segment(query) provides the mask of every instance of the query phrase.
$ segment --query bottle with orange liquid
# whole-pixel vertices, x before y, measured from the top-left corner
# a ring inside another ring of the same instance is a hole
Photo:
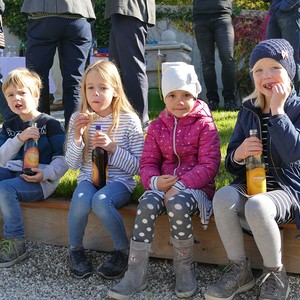
[[[106,185],[106,181],[108,168],[108,155],[107,151],[100,147],[95,147],[92,152],[92,181],[93,185],[100,189]],[[101,125],[96,125],[96,131],[101,131],[102,129]]]
[[[254,156],[249,156],[246,160],[246,172],[247,190],[247,194],[249,195],[253,195],[266,192],[266,175],[264,159],[262,155],[258,155]],[[255,129],[251,129],[250,132],[250,136],[253,137],[257,137],[257,130]]]
[[[39,157],[38,142],[37,140],[31,138],[26,141],[24,145],[24,152],[23,165],[22,172],[27,175],[31,175],[32,176],[36,174],[36,172],[32,171],[32,168],[38,168],[39,161]],[[35,124],[34,122],[33,126],[37,126],[36,122]]]

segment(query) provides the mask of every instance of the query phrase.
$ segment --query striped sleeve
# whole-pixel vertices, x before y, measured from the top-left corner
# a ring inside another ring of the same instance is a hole
[[[79,169],[81,166],[83,158],[83,155],[84,143],[79,147],[75,145],[74,140],[74,126],[75,114],[73,114],[70,120],[69,125],[69,130],[67,138],[65,158],[68,165],[70,169],[75,170]]]

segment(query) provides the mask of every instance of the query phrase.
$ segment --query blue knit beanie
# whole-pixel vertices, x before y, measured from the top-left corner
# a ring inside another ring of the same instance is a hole
[[[271,58],[275,60],[283,66],[286,70],[292,81],[295,76],[296,72],[296,66],[295,61],[293,56],[294,50],[290,43],[284,39],[269,39],[259,43],[259,44],[255,46],[250,56],[249,65],[251,71],[257,61],[263,58]]]

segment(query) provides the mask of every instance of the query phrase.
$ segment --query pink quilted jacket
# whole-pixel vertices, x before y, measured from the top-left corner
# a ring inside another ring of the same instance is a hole
[[[186,188],[203,190],[211,200],[215,191],[215,185],[214,178],[217,174],[220,162],[220,143],[217,129],[210,111],[206,103],[200,100],[196,100],[194,108],[190,114],[184,118],[178,119],[172,115],[162,111],[157,119],[151,122],[148,129],[141,161],[140,173],[142,183],[147,190],[151,189],[149,185],[152,176],[169,175],[174,175],[178,176],[180,182],[184,184]]]

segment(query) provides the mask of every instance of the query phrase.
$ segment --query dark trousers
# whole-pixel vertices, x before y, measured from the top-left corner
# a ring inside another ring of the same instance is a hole
[[[34,70],[40,75],[43,83],[43,88],[41,94],[39,108],[40,112],[50,113],[49,84],[49,72],[52,66],[55,53],[57,47],[59,55],[60,65],[63,80],[63,100],[65,123],[65,127],[67,127],[71,114],[77,109],[80,101],[80,82],[86,66],[87,60],[91,47],[92,40],[91,25],[85,18],[77,19],[70,19],[58,17],[47,17],[35,20],[31,19],[28,22],[28,36],[26,46],[26,67]]]
[[[145,53],[145,46],[148,29],[148,25],[136,18],[117,14],[113,14],[111,17],[111,26],[109,48],[109,54],[110,60],[114,62],[119,68],[125,92],[129,100],[139,115],[142,122],[146,124],[149,120],[148,113],[148,80],[146,72]]]
[[[234,30],[231,17],[229,14],[227,15],[202,19],[198,18],[194,20],[194,28],[197,44],[200,51],[203,76],[207,92],[207,99],[212,102],[219,103],[217,79],[215,68],[215,47],[218,47],[219,55],[222,65],[221,77],[222,79],[223,89],[222,94],[224,98],[224,102],[229,101],[235,101],[235,72],[234,49]]]
[[[297,68],[297,72],[294,81],[296,90],[298,95],[300,95],[300,57],[299,59],[300,51],[300,36],[299,32],[300,28],[300,18],[299,5],[293,8],[289,11],[285,11],[277,10],[271,13],[267,28],[267,39],[278,38],[284,38],[290,43],[294,50],[294,57],[296,64]]]
[[[2,75],[0,72],[0,113],[2,116],[4,121],[6,121],[11,118],[15,116],[15,113],[12,112],[9,107],[6,100],[4,95],[2,91]]]

